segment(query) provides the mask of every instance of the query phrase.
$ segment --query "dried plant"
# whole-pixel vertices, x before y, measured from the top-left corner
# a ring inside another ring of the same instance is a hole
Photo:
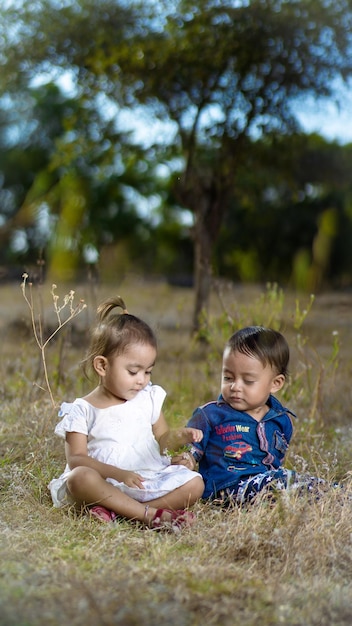
[[[51,293],[54,310],[57,320],[57,326],[49,335],[46,339],[44,339],[43,318],[40,303],[37,307],[33,293],[33,284],[28,281],[28,274],[24,273],[22,277],[23,279],[21,286],[23,296],[29,308],[31,317],[31,323],[35,340],[40,351],[41,361],[43,366],[46,390],[49,394],[52,403],[55,407],[55,403],[49,378],[46,356],[46,350],[49,344],[63,327],[65,326],[81,313],[86,307],[84,300],[80,299],[76,305],[74,302],[75,292],[72,290],[65,295],[61,304],[59,302],[59,297],[56,292],[57,287],[54,283],[51,288]],[[63,312],[68,313],[67,317],[63,320]]]

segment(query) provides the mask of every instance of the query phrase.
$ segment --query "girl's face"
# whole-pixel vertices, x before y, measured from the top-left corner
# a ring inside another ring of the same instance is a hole
[[[259,421],[264,416],[268,409],[266,404],[270,393],[274,393],[281,389],[285,381],[284,375],[276,373],[269,364],[264,367],[260,360],[254,357],[237,352],[239,351],[234,352],[226,348],[223,355],[223,361],[221,387],[221,392],[226,402],[233,408],[239,411],[244,411]]]
[[[96,357],[94,361],[94,366],[100,378],[105,394],[113,399],[119,399],[123,401],[130,400],[136,396],[139,391],[145,387],[150,380],[151,374],[156,358],[156,352],[155,348],[148,344],[143,343],[130,345],[123,354],[107,358],[102,356]]]

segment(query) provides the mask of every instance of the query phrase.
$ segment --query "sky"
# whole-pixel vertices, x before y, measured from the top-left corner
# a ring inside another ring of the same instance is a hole
[[[327,139],[329,141],[336,141],[341,144],[352,143],[352,89],[350,93],[347,92],[343,103],[340,107],[330,100],[323,102],[318,102],[313,100],[309,100],[299,108],[296,109],[298,120],[305,132],[315,132]],[[143,115],[137,119],[127,114],[127,112],[123,118],[124,126],[129,126],[134,130],[138,140],[148,142],[152,133],[154,139],[160,136],[160,141],[165,133],[165,125],[161,122],[151,123],[150,117],[143,119]]]
[[[337,106],[332,100],[322,101],[320,102],[313,99],[307,100],[301,110],[298,114],[298,118],[305,131],[318,133],[330,141],[335,140],[342,144],[352,142],[352,86],[351,89],[341,89],[342,94],[340,106]]]
[[[352,85],[349,91],[347,88],[343,91],[340,105],[338,105],[332,100],[326,100],[306,99],[299,106],[296,102],[295,109],[295,113],[304,132],[315,132],[327,139],[329,141],[336,141],[341,144],[352,143]],[[165,135],[165,129],[167,126],[167,132],[172,134],[173,128],[172,124],[167,125],[163,122],[151,119],[150,115],[139,111],[138,115],[132,114],[127,110],[123,111],[120,110],[119,117],[120,124],[125,130],[129,129],[134,133],[136,140],[146,144],[150,144],[150,141],[163,142]]]

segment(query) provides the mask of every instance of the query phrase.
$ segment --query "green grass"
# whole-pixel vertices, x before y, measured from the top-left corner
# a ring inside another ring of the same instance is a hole
[[[49,480],[63,471],[64,453],[62,442],[52,434],[58,418],[48,393],[39,388],[43,383],[38,350],[30,331],[29,313],[18,286],[3,288],[1,300],[1,387],[2,399],[0,430],[0,624],[7,626],[82,626],[198,626],[203,624],[225,626],[304,626],[350,626],[352,615],[352,491],[348,478],[351,471],[350,384],[352,367],[350,310],[352,297],[338,293],[317,297],[307,315],[300,313],[309,308],[310,298],[303,296],[297,311],[296,298],[273,287],[264,290],[224,287],[212,296],[208,346],[199,346],[190,340],[193,292],[129,279],[116,290],[125,298],[130,311],[145,318],[156,329],[159,339],[159,355],[152,380],[168,389],[164,412],[171,425],[185,424],[195,406],[215,397],[219,391],[221,351],[224,340],[237,327],[252,323],[271,323],[285,332],[292,347],[291,378],[281,398],[298,416],[287,464],[331,480],[344,480],[345,489],[327,492],[318,500],[284,495],[274,504],[264,499],[251,508],[226,511],[198,503],[195,507],[197,525],[176,535],[153,532],[125,520],[108,526],[66,509],[53,509],[47,487]],[[56,402],[73,399],[89,388],[77,365],[85,350],[85,328],[93,316],[95,303],[110,293],[105,286],[92,295],[88,287],[77,287],[77,296],[87,300],[88,310],[75,320],[62,345],[59,338],[48,347],[46,356]],[[42,290],[46,323],[51,323],[50,288]]]

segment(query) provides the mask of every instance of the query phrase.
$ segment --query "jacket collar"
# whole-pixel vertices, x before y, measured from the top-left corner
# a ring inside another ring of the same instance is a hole
[[[273,395],[271,393],[267,401],[269,409],[268,413],[264,416],[263,421],[268,420],[280,414],[287,413],[291,415],[296,418],[296,415],[289,409],[284,407],[278,399]],[[225,405],[230,406],[224,399],[221,393],[216,402],[218,406]]]

